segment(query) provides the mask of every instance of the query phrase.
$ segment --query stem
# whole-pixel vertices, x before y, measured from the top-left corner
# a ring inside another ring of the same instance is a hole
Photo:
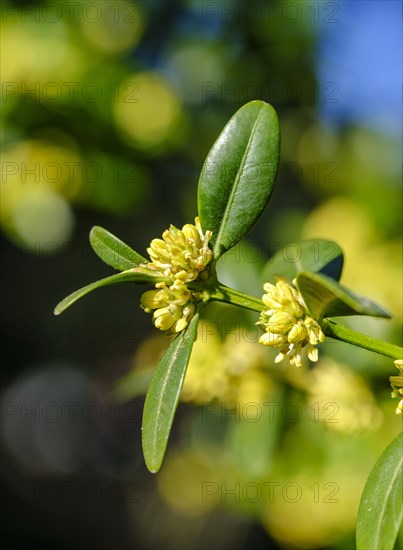
[[[329,319],[324,319],[321,324],[324,332],[326,336],[369,350],[379,354],[397,359],[402,359],[403,351],[399,346],[386,342],[377,339],[363,334],[341,325]]]
[[[217,284],[211,289],[209,294],[211,300],[219,301],[231,304],[251,310],[259,313],[264,310],[264,305],[260,299],[252,296],[247,295],[241,292],[221,284],[222,283],[217,282]]]

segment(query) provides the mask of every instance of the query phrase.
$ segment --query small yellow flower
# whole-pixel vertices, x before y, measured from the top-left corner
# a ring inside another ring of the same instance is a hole
[[[196,310],[196,303],[202,300],[201,293],[187,289],[186,284],[199,278],[204,280],[209,275],[205,268],[212,259],[213,251],[207,246],[212,235],[211,231],[202,232],[199,218],[195,217],[195,225],[189,224],[184,225],[181,230],[172,225],[163,234],[161,239],[153,239],[147,251],[152,261],[147,264],[147,268],[156,270],[169,280],[155,284],[156,290],[146,291],[141,298],[141,305],[145,311],[149,313],[153,312],[153,322],[156,327],[171,334],[180,332],[187,327]]]
[[[389,377],[393,392],[391,394],[392,398],[400,397],[400,401],[396,409],[396,414],[402,414],[403,412],[403,360],[395,360],[394,363],[395,365],[400,371],[399,375]]]
[[[155,327],[171,334],[180,332],[185,329],[196,311],[196,308],[192,293],[183,282],[177,280],[174,284],[168,287],[164,282],[156,283],[157,290],[153,290],[143,293],[141,300],[141,305],[146,312],[151,313],[154,309],[153,316],[153,320]]]
[[[179,280],[185,283],[193,281],[199,277],[203,278],[203,272],[213,256],[212,250],[208,247],[208,243],[212,235],[211,231],[202,232],[199,218],[197,216],[195,220],[195,225],[187,224],[181,230],[172,225],[163,234],[161,239],[153,239],[147,251],[152,261],[148,265],[149,268],[158,270],[166,277],[173,281]]]
[[[265,293],[262,300],[267,309],[263,311],[257,324],[266,332],[260,337],[259,342],[268,346],[280,348],[280,352],[275,359],[276,364],[287,357],[291,364],[299,368],[302,364],[302,349],[307,345],[308,358],[315,363],[318,359],[318,350],[315,346],[320,342],[324,341],[325,337],[318,323],[310,317],[302,297],[296,288],[282,278],[278,278],[276,285],[267,282],[264,286]]]

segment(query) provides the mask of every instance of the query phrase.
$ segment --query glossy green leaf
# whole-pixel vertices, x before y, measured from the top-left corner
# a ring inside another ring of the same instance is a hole
[[[213,234],[210,242],[216,258],[232,247],[246,235],[262,213],[273,191],[279,160],[279,126],[276,113],[272,106],[262,101],[251,101],[237,111],[227,124],[210,151],[204,163],[198,186],[198,209],[203,230],[211,230]]]
[[[92,291],[101,287],[116,284],[128,282],[143,283],[155,284],[157,282],[164,280],[164,278],[148,269],[137,267],[112,276],[104,278],[88,285],[74,292],[62,300],[56,307],[54,311],[54,315],[59,315],[78,300]]]
[[[176,337],[160,361],[156,369],[147,393],[143,412],[142,435],[143,451],[146,464],[150,472],[155,473],[160,469],[165,452],[179,397],[194,341],[197,334],[198,314],[196,314],[186,329]]]
[[[358,514],[356,534],[357,550],[393,550],[396,538],[402,523],[403,516],[402,497],[403,436],[401,432],[389,445],[382,454],[369,475],[361,499]]]
[[[124,271],[148,262],[148,260],[136,252],[130,247],[111,233],[103,228],[98,226],[95,226],[91,229],[89,237],[90,243],[95,252],[103,262],[120,271]]]
[[[327,317],[354,315],[365,315],[390,318],[390,314],[384,308],[372,301],[355,293],[328,276],[318,273],[301,273],[297,275],[297,285],[300,292],[312,317],[317,320]]]
[[[299,272],[320,272],[336,280],[340,279],[343,267],[343,252],[339,245],[333,241],[322,239],[310,239],[312,240],[298,241],[289,243],[277,252],[274,255],[265,265],[262,272],[262,281],[275,283],[275,276],[283,276],[292,281]]]

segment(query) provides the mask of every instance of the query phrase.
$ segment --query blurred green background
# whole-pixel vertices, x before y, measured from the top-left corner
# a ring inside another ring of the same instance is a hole
[[[104,226],[144,255],[148,243],[172,223],[178,227],[195,219],[198,176],[205,156],[230,116],[246,102],[256,98],[270,102],[278,112],[282,135],[281,158],[277,185],[269,207],[246,241],[222,258],[219,267],[221,281],[257,296],[262,295],[260,271],[267,259],[285,244],[293,262],[296,240],[304,238],[336,239],[347,255],[342,283],[378,301],[393,313],[393,320],[349,319],[345,323],[367,333],[399,344],[402,315],[401,267],[400,108],[400,3],[392,1],[226,1],[56,1],[50,2],[3,2],[1,30],[2,130],[1,227],[2,276],[1,457],[3,548],[144,548],[201,549],[286,548],[353,549],[354,524],[363,484],[378,455],[401,427],[387,378],[396,372],[391,360],[334,341],[322,344],[319,365],[298,370],[285,364],[274,365],[271,351],[257,344],[256,316],[227,306],[211,306],[199,332],[163,468],[156,477],[148,473],[142,460],[140,431],[143,400],[137,382],[143,373],[145,381],[167,343],[138,305],[142,289],[134,285],[116,286],[90,295],[58,319],[53,316],[54,305],[68,293],[111,272],[94,254],[87,240],[92,225]]]

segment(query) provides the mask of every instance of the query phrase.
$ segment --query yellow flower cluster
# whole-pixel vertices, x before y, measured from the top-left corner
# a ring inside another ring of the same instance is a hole
[[[394,397],[400,397],[400,401],[396,409],[396,414],[403,414],[403,360],[395,360],[394,363],[396,367],[401,371],[398,376],[390,376],[390,382],[392,386],[392,391],[391,395],[394,399]]]
[[[192,300],[192,293],[182,281],[176,281],[173,285],[169,287],[163,282],[157,283],[155,287],[159,290],[151,290],[144,293],[141,298],[141,305],[146,312],[151,314],[154,309],[153,320],[155,327],[166,332],[168,330],[172,333],[177,333],[183,330],[195,313],[195,304]]]
[[[302,348],[308,346],[307,350],[309,359],[315,363],[318,359],[318,350],[315,346],[320,342],[324,341],[325,337],[318,323],[308,315],[307,309],[302,297],[295,287],[291,285],[283,278],[278,278],[276,285],[267,282],[264,286],[265,293],[261,299],[268,310],[263,311],[257,324],[261,326],[265,332],[260,338],[259,342],[268,346],[280,348],[280,352],[275,359],[276,364],[285,358],[289,359],[290,363],[298,368],[302,366]]]
[[[161,282],[156,284],[156,290],[147,291],[142,295],[141,305],[146,312],[153,313],[153,322],[157,328],[172,334],[180,332],[185,329],[196,311],[196,303],[201,300],[200,293],[190,290],[186,284],[200,278],[206,278],[207,274],[206,267],[213,257],[213,252],[207,247],[212,234],[211,231],[202,232],[199,218],[195,217],[195,225],[185,224],[181,230],[171,225],[162,235],[163,239],[153,239],[147,251],[152,261],[147,264],[148,268],[158,272],[170,282]]]
[[[187,224],[180,230],[172,225],[162,235],[163,239],[153,239],[147,251],[151,258],[152,262],[148,264],[149,268],[158,270],[166,277],[172,280],[179,280],[185,283],[193,281],[199,277],[212,258],[213,253],[208,247],[208,243],[212,235],[211,231],[207,231],[203,234],[201,227],[199,218],[197,216],[195,220],[195,225]]]

